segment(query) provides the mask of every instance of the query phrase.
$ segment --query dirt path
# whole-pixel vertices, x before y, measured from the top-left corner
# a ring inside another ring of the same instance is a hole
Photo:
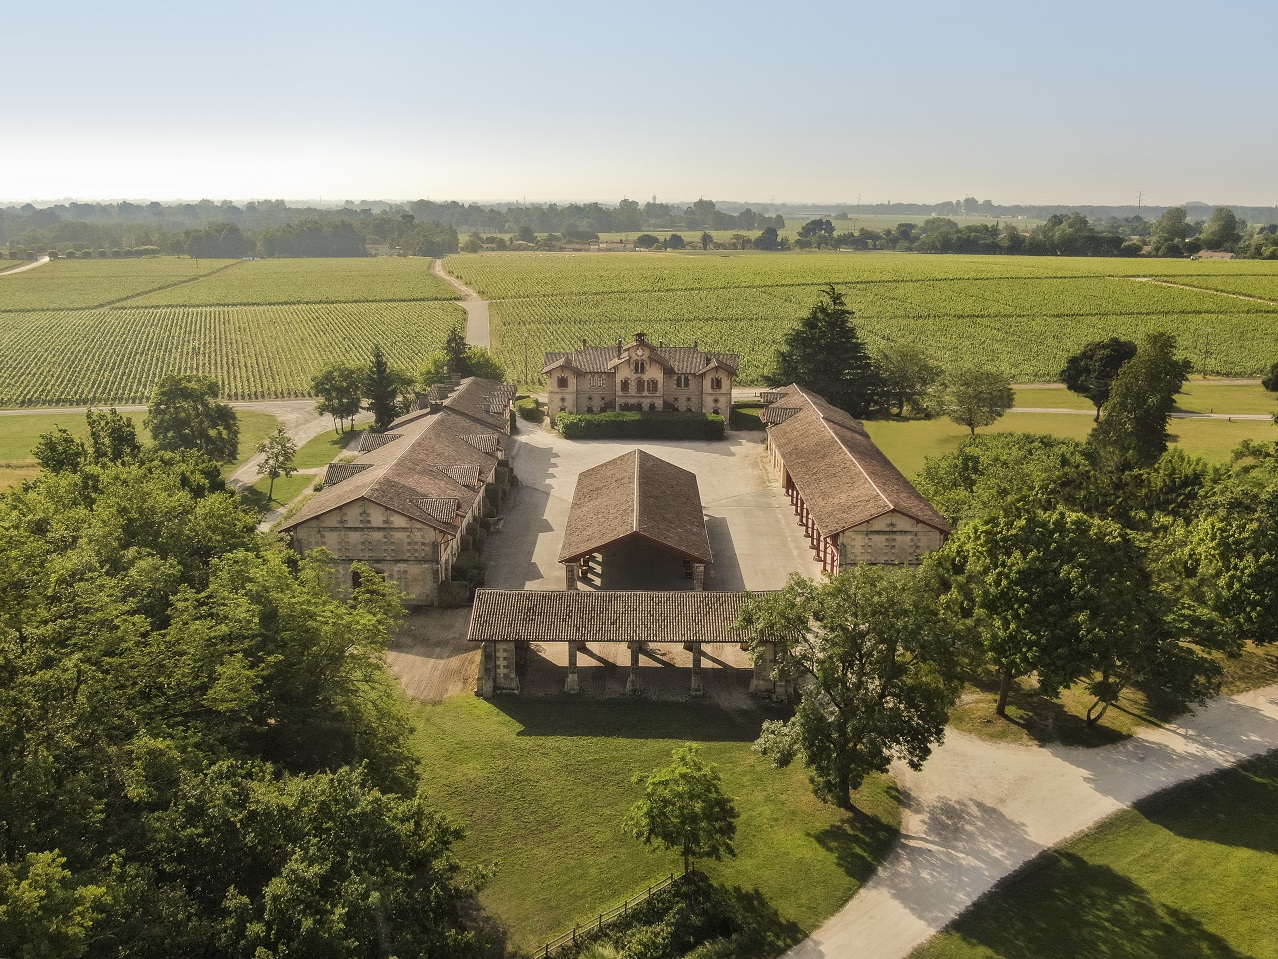
[[[1166,286],[1174,288],[1212,294],[1263,303],[1273,306],[1277,301],[1267,298],[1196,286],[1165,280],[1159,280],[1152,277],[1130,277],[1134,281]]]
[[[6,268],[0,272],[0,276],[12,275],[27,271],[46,264],[51,261],[48,256],[41,256],[37,260],[12,268]]]
[[[789,959],[845,959],[901,959],[945,926],[995,884],[1041,852],[1086,829],[1104,817],[1148,795],[1278,748],[1278,689],[1277,685],[1231,697],[1222,697],[1177,724],[1152,730],[1115,745],[1095,749],[998,745],[954,730],[919,773],[894,766],[905,804],[901,835],[888,857],[857,895],[808,939],[788,953]]]
[[[445,271],[442,259],[436,258],[432,265],[432,271],[460,292],[464,298],[458,303],[466,312],[468,316],[466,334],[467,342],[473,346],[491,349],[491,343],[489,313],[489,304],[476,291]]]

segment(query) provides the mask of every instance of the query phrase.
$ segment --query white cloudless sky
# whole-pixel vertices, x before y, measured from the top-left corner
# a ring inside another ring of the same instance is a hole
[[[1278,204],[1278,129],[1273,60],[1278,33],[1278,2],[1183,2],[1179,0],[896,2],[666,2],[344,2],[72,2],[11,4],[0,19],[6,94],[0,105],[0,200],[225,198],[561,200],[696,199],[813,202],[939,201],[971,195],[1001,203],[1130,204],[1166,205],[1194,200],[1247,205]]]

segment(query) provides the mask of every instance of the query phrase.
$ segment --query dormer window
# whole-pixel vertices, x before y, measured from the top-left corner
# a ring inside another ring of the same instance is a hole
[[[718,391],[722,389],[722,379],[719,375],[711,378],[711,389],[714,391]]]
[[[557,379],[557,389],[569,389],[569,377],[565,374],[560,374]]]

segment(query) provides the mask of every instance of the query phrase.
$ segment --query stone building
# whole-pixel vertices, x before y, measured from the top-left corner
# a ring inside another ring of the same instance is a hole
[[[487,487],[498,479],[508,438],[513,386],[471,377],[454,388],[434,388],[418,409],[396,420],[384,433],[363,435],[358,456],[353,462],[329,464],[322,489],[282,527],[300,553],[322,546],[334,555],[333,566],[343,587],[354,588],[351,563],[365,562],[394,581],[407,593],[409,606],[436,603],[439,584],[449,579],[465,532],[482,515]]]
[[[543,373],[547,378],[548,412],[592,413],[619,410],[684,410],[727,415],[731,405],[732,382],[740,365],[736,354],[705,352],[696,344],[690,347],[667,346],[661,341],[654,347],[640,331],[627,346],[619,339],[615,347],[592,346],[583,341],[581,349],[570,353],[546,353]]]
[[[824,570],[836,575],[843,566],[860,563],[915,563],[942,545],[952,528],[874,444],[859,421],[808,390],[792,385],[761,394],[767,405],[762,415],[768,434],[769,459]]]

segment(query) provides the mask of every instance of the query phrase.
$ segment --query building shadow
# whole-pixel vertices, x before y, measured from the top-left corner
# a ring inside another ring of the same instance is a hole
[[[763,721],[780,714],[763,703],[753,710],[725,709],[714,703],[702,701],[658,701],[640,698],[596,699],[564,695],[537,697],[506,695],[492,698],[492,705],[520,725],[519,736],[592,737],[647,739],[700,742],[751,742],[757,739]]]
[[[706,576],[706,589],[716,591],[740,591],[745,589],[744,575],[740,565],[729,524],[726,518],[717,516],[707,516],[705,521],[714,562],[707,567]]]

